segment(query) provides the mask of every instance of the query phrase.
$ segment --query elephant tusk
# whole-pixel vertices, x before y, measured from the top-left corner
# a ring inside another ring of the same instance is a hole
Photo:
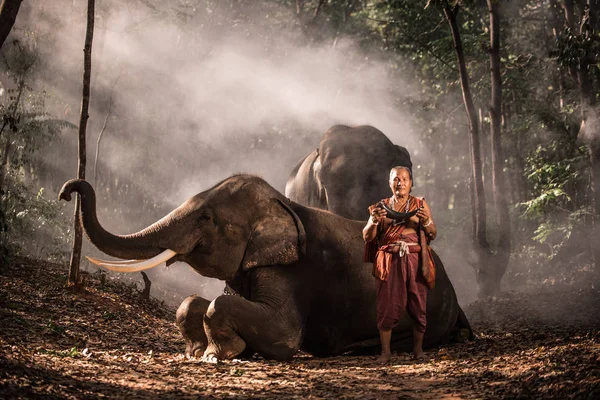
[[[114,265],[131,265],[145,260],[136,259],[134,260],[118,260],[120,261],[112,260],[105,260],[97,259],[93,257],[89,256],[86,256],[87,259],[94,264],[99,265],[103,263],[108,263]]]
[[[92,263],[103,267],[109,270],[117,272],[136,272],[150,269],[168,260],[177,254],[174,250],[167,249],[156,256],[152,258],[145,260],[110,261],[100,260],[90,257],[85,257]]]

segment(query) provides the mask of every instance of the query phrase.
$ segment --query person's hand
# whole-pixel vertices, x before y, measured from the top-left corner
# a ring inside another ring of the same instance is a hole
[[[416,216],[420,219],[419,220],[423,226],[429,223],[431,219],[431,216],[423,206],[417,210]]]
[[[386,217],[387,213],[384,209],[379,207],[376,207],[371,210],[371,219],[372,223],[377,225],[378,224]]]

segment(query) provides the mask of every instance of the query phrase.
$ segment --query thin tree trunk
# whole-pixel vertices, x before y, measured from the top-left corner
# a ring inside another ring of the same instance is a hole
[[[576,23],[574,9],[574,0],[564,0],[562,4],[562,5],[564,9],[564,15],[567,26],[573,30],[574,31],[577,24]]]
[[[89,117],[88,113],[90,96],[91,64],[94,22],[95,0],[88,0],[87,21],[87,25],[84,50],[84,66],[82,96],[82,102],[79,128],[78,155],[79,159],[77,175],[79,179],[85,179],[86,157],[86,128]],[[80,221],[80,196],[77,196],[75,208],[74,231],[75,232],[67,285],[77,287],[79,286],[79,272],[82,242],[82,229]]]
[[[600,277],[600,245],[598,245],[598,238],[600,235],[600,139],[596,136],[589,145],[589,152],[591,167],[591,179],[592,185],[591,189],[593,197],[593,213],[592,224],[593,234],[589,236],[594,259],[594,270],[597,276]]]
[[[594,261],[596,273],[600,273],[599,265],[600,261],[600,246],[597,245],[597,239],[600,234],[600,136],[597,131],[600,118],[600,113],[595,109],[596,103],[596,91],[593,80],[590,75],[589,70],[589,66],[598,60],[583,59],[577,72],[578,82],[578,86],[580,93],[581,103],[582,131],[589,130],[584,136],[589,146],[589,159],[591,175],[591,191],[593,216],[592,219],[592,233],[590,236],[590,245]],[[584,10],[581,17],[580,29],[579,34],[588,40],[592,34],[596,16],[592,16],[591,11],[595,11],[596,7],[592,8],[586,7],[582,4],[578,4],[581,10]],[[591,123],[585,123],[589,119],[595,120]]]
[[[478,109],[479,135],[480,141],[480,146],[481,170],[481,174],[482,184],[485,192],[486,183],[489,181],[489,172],[486,166],[485,160],[487,159],[486,154],[486,149],[488,138],[487,139],[488,133],[485,125],[483,109],[480,106]]]
[[[573,33],[577,32],[577,24],[575,16],[575,11],[574,0],[564,0],[562,4],[564,11],[564,15],[566,24],[568,28],[570,28]],[[578,81],[576,68],[571,64],[569,67],[569,71],[571,76],[576,83]]]
[[[6,136],[6,142],[2,157],[2,160],[0,166],[0,195],[3,190],[4,182],[6,171],[6,167],[8,163],[8,158],[10,150],[12,146],[12,126],[11,126]],[[16,115],[18,110],[18,106],[20,102],[25,85],[24,77],[19,80],[18,93],[14,103],[11,104],[12,110],[10,117],[4,119],[2,127],[0,129],[0,138],[7,126],[7,125],[15,123]]]
[[[141,271],[144,283],[144,288],[141,294],[141,297],[146,300],[150,300],[151,281],[145,272]]]
[[[319,0],[316,8],[313,14],[313,20],[315,20],[319,15],[325,2],[325,0]]]
[[[491,254],[490,247],[486,235],[486,207],[485,194],[482,176],[482,168],[479,129],[479,123],[476,109],[473,102],[469,84],[469,80],[463,48],[460,33],[456,19],[456,15],[458,10],[458,5],[453,9],[448,3],[444,2],[443,7],[444,14],[451,30],[459,70],[460,80],[464,104],[469,124],[469,132],[472,174],[472,216],[474,229],[473,234],[474,247],[479,257],[478,264],[476,268],[478,279],[486,280],[485,276],[482,272],[481,266],[485,265],[487,257]]]
[[[0,47],[1,49],[5,41],[13,27],[17,17],[20,7],[22,0],[4,0],[0,2]]]
[[[112,105],[112,94],[109,103],[109,107],[102,127],[100,132],[99,132],[96,145],[96,149],[94,163],[94,177],[93,182],[94,188],[98,188],[97,181],[98,172],[97,165],[99,156],[99,152],[101,140],[107,124],[107,122],[110,116]]]
[[[563,26],[560,22],[560,18],[559,17],[561,13],[558,5],[557,0],[550,0],[550,12],[547,17],[550,25],[550,29],[552,32],[552,37],[545,35],[547,38],[546,43],[546,51],[549,55],[554,46],[556,41]],[[559,107],[561,111],[564,107],[565,79],[560,70],[553,72],[554,79],[557,83],[559,90]],[[546,20],[544,20],[544,26],[546,26]]]
[[[507,268],[511,250],[510,221],[506,197],[506,187],[503,173],[504,167],[504,159],[501,141],[501,118],[502,96],[500,65],[500,17],[498,13],[496,0],[487,0],[490,22],[490,51],[491,101],[489,113],[490,117],[492,178],[492,183],[496,220],[499,231],[499,237],[497,251],[493,265],[493,279],[489,282],[493,287],[485,288],[486,295],[498,292],[500,288],[500,282]]]
[[[110,94],[108,110],[102,127],[100,132],[99,132],[96,145],[96,149],[94,163],[94,188],[98,189],[97,188],[97,178],[98,174],[97,165],[99,157],[100,146],[102,137],[107,125],[108,120],[111,114],[113,103],[113,96],[114,88],[117,84],[120,78],[120,74],[112,87]]]
[[[299,16],[301,16],[301,12],[302,14],[304,0],[296,0],[296,14]]]

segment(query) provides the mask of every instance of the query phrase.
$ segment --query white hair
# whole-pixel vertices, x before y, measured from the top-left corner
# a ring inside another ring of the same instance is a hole
[[[389,175],[389,180],[391,181],[392,174],[393,172],[398,170],[403,169],[408,171],[411,182],[413,180],[412,176],[412,172],[409,167],[403,166],[396,166],[392,168],[391,169]]]

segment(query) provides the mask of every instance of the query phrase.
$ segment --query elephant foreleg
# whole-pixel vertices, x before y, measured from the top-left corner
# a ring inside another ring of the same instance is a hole
[[[186,298],[177,310],[176,317],[176,323],[184,338],[186,345],[186,357],[201,357],[206,349],[208,344],[208,340],[204,330],[204,317],[211,302],[197,295],[193,295]]]
[[[203,361],[212,362],[222,359],[229,359],[241,354],[248,345],[265,358],[284,360],[290,359],[300,347],[302,335],[302,326],[298,311],[281,308],[276,309],[263,303],[253,302],[238,296],[220,296],[211,303],[204,318],[204,330],[207,336],[208,344],[203,357]]]

